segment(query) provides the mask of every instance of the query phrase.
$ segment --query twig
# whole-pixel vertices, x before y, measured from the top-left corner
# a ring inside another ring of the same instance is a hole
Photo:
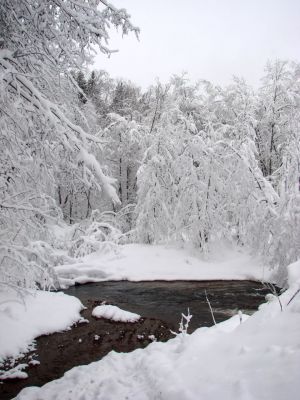
[[[300,291],[300,288],[299,288],[290,299],[287,304],[287,307],[297,295]]]
[[[283,311],[283,307],[279,296],[274,285],[271,283],[263,283],[271,292],[277,299],[279,303],[281,311]]]
[[[205,289],[205,294],[207,303],[208,303],[211,314],[214,324],[215,325],[216,325],[216,321],[214,315],[210,302],[207,295],[207,291]]]

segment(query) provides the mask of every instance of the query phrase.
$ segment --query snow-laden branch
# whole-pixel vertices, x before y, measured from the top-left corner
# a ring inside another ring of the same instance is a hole
[[[116,183],[116,179],[110,178],[104,175],[100,166],[94,155],[93,155],[89,153],[82,147],[78,155],[78,161],[82,161],[90,170],[90,171],[94,172],[99,179],[103,186],[104,190],[107,194],[112,200],[115,204],[120,204],[120,201],[116,192],[116,190],[114,186],[112,186]]]
[[[63,126],[70,129],[62,131],[65,136],[66,136],[73,151],[79,151],[79,159],[87,164],[88,168],[93,172],[94,171],[100,183],[107,195],[111,198],[114,203],[118,203],[119,201],[114,186],[115,180],[107,177],[103,172],[97,159],[86,150],[87,142],[98,142],[98,139],[84,131],[80,126],[76,125],[69,120],[63,112],[61,112],[57,105],[48,99],[25,77],[16,70],[11,64],[15,62],[13,52],[3,48],[0,52],[0,64],[7,73],[1,78],[7,83],[18,93],[38,110],[43,118],[47,121],[51,122],[58,132],[62,129],[58,126],[58,122]],[[10,80],[8,75],[12,73],[14,79]]]

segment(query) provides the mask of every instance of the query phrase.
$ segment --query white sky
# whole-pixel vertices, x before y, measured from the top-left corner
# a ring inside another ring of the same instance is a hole
[[[111,31],[110,48],[119,49],[118,53],[112,55],[110,59],[101,54],[96,57],[94,68],[107,70],[112,77],[122,77],[131,80],[144,88],[153,83],[157,76],[165,83],[171,75],[187,71],[193,80],[207,79],[216,84],[229,84],[232,75],[244,76],[250,84],[257,86],[262,75],[264,66],[268,59],[289,59],[300,62],[300,0],[135,0],[110,0],[117,8],[126,8],[131,15],[133,24],[141,28],[140,41],[136,41],[134,33],[124,37]]]

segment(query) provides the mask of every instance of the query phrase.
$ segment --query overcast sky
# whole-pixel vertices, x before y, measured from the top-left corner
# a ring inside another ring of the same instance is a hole
[[[132,17],[132,22],[141,28],[140,41],[132,34],[123,38],[112,31],[110,47],[119,49],[118,53],[112,55],[110,59],[103,55],[96,56],[94,68],[107,70],[114,77],[122,77],[131,80],[144,88],[153,83],[157,76],[163,83],[173,74],[179,74],[186,70],[193,80],[206,79],[216,84],[226,84],[230,82],[232,75],[244,76],[249,83],[257,86],[267,60],[279,58],[300,61],[300,0],[134,0],[110,0],[117,7],[126,8]]]

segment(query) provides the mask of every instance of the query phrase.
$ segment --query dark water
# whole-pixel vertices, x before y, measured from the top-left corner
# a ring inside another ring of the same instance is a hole
[[[87,319],[90,323],[79,324],[70,330],[42,336],[36,339],[36,349],[18,361],[22,363],[28,363],[31,357],[40,361],[40,365],[30,366],[26,369],[29,377],[23,380],[7,380],[0,384],[0,400],[13,399],[25,386],[40,386],[52,380],[60,378],[68,370],[75,366],[86,364],[100,359],[112,350],[119,352],[126,352],[145,347],[152,341],[151,337],[155,336],[157,340],[164,341],[174,337],[170,330],[177,331],[182,312],[186,313],[188,308],[193,316],[189,329],[190,333],[199,327],[213,325],[212,318],[206,298],[206,291],[217,322],[223,321],[240,310],[247,313],[253,313],[263,301],[265,296],[270,291],[261,284],[249,281],[218,281],[196,282],[179,281],[171,282],[135,282],[120,281],[87,284],[70,288],[64,293],[78,297],[87,308],[82,312],[82,316]],[[136,323],[132,324],[116,322],[102,319],[95,319],[91,314],[94,307],[103,301],[115,305],[126,310],[140,314],[143,318]]]
[[[264,300],[265,296],[269,291],[260,283],[249,281],[181,281],[167,282],[163,281],[147,282],[138,282],[118,281],[116,282],[105,282],[88,284],[69,288],[65,293],[76,296],[84,303],[88,300],[101,300],[139,314],[144,317],[157,318],[166,322],[172,326],[177,327],[182,313],[187,313],[188,307],[193,317],[190,326],[190,332],[202,326],[209,326],[213,323],[212,318],[206,298],[206,292],[217,322],[222,321],[235,314],[240,310],[249,314],[253,313]]]

